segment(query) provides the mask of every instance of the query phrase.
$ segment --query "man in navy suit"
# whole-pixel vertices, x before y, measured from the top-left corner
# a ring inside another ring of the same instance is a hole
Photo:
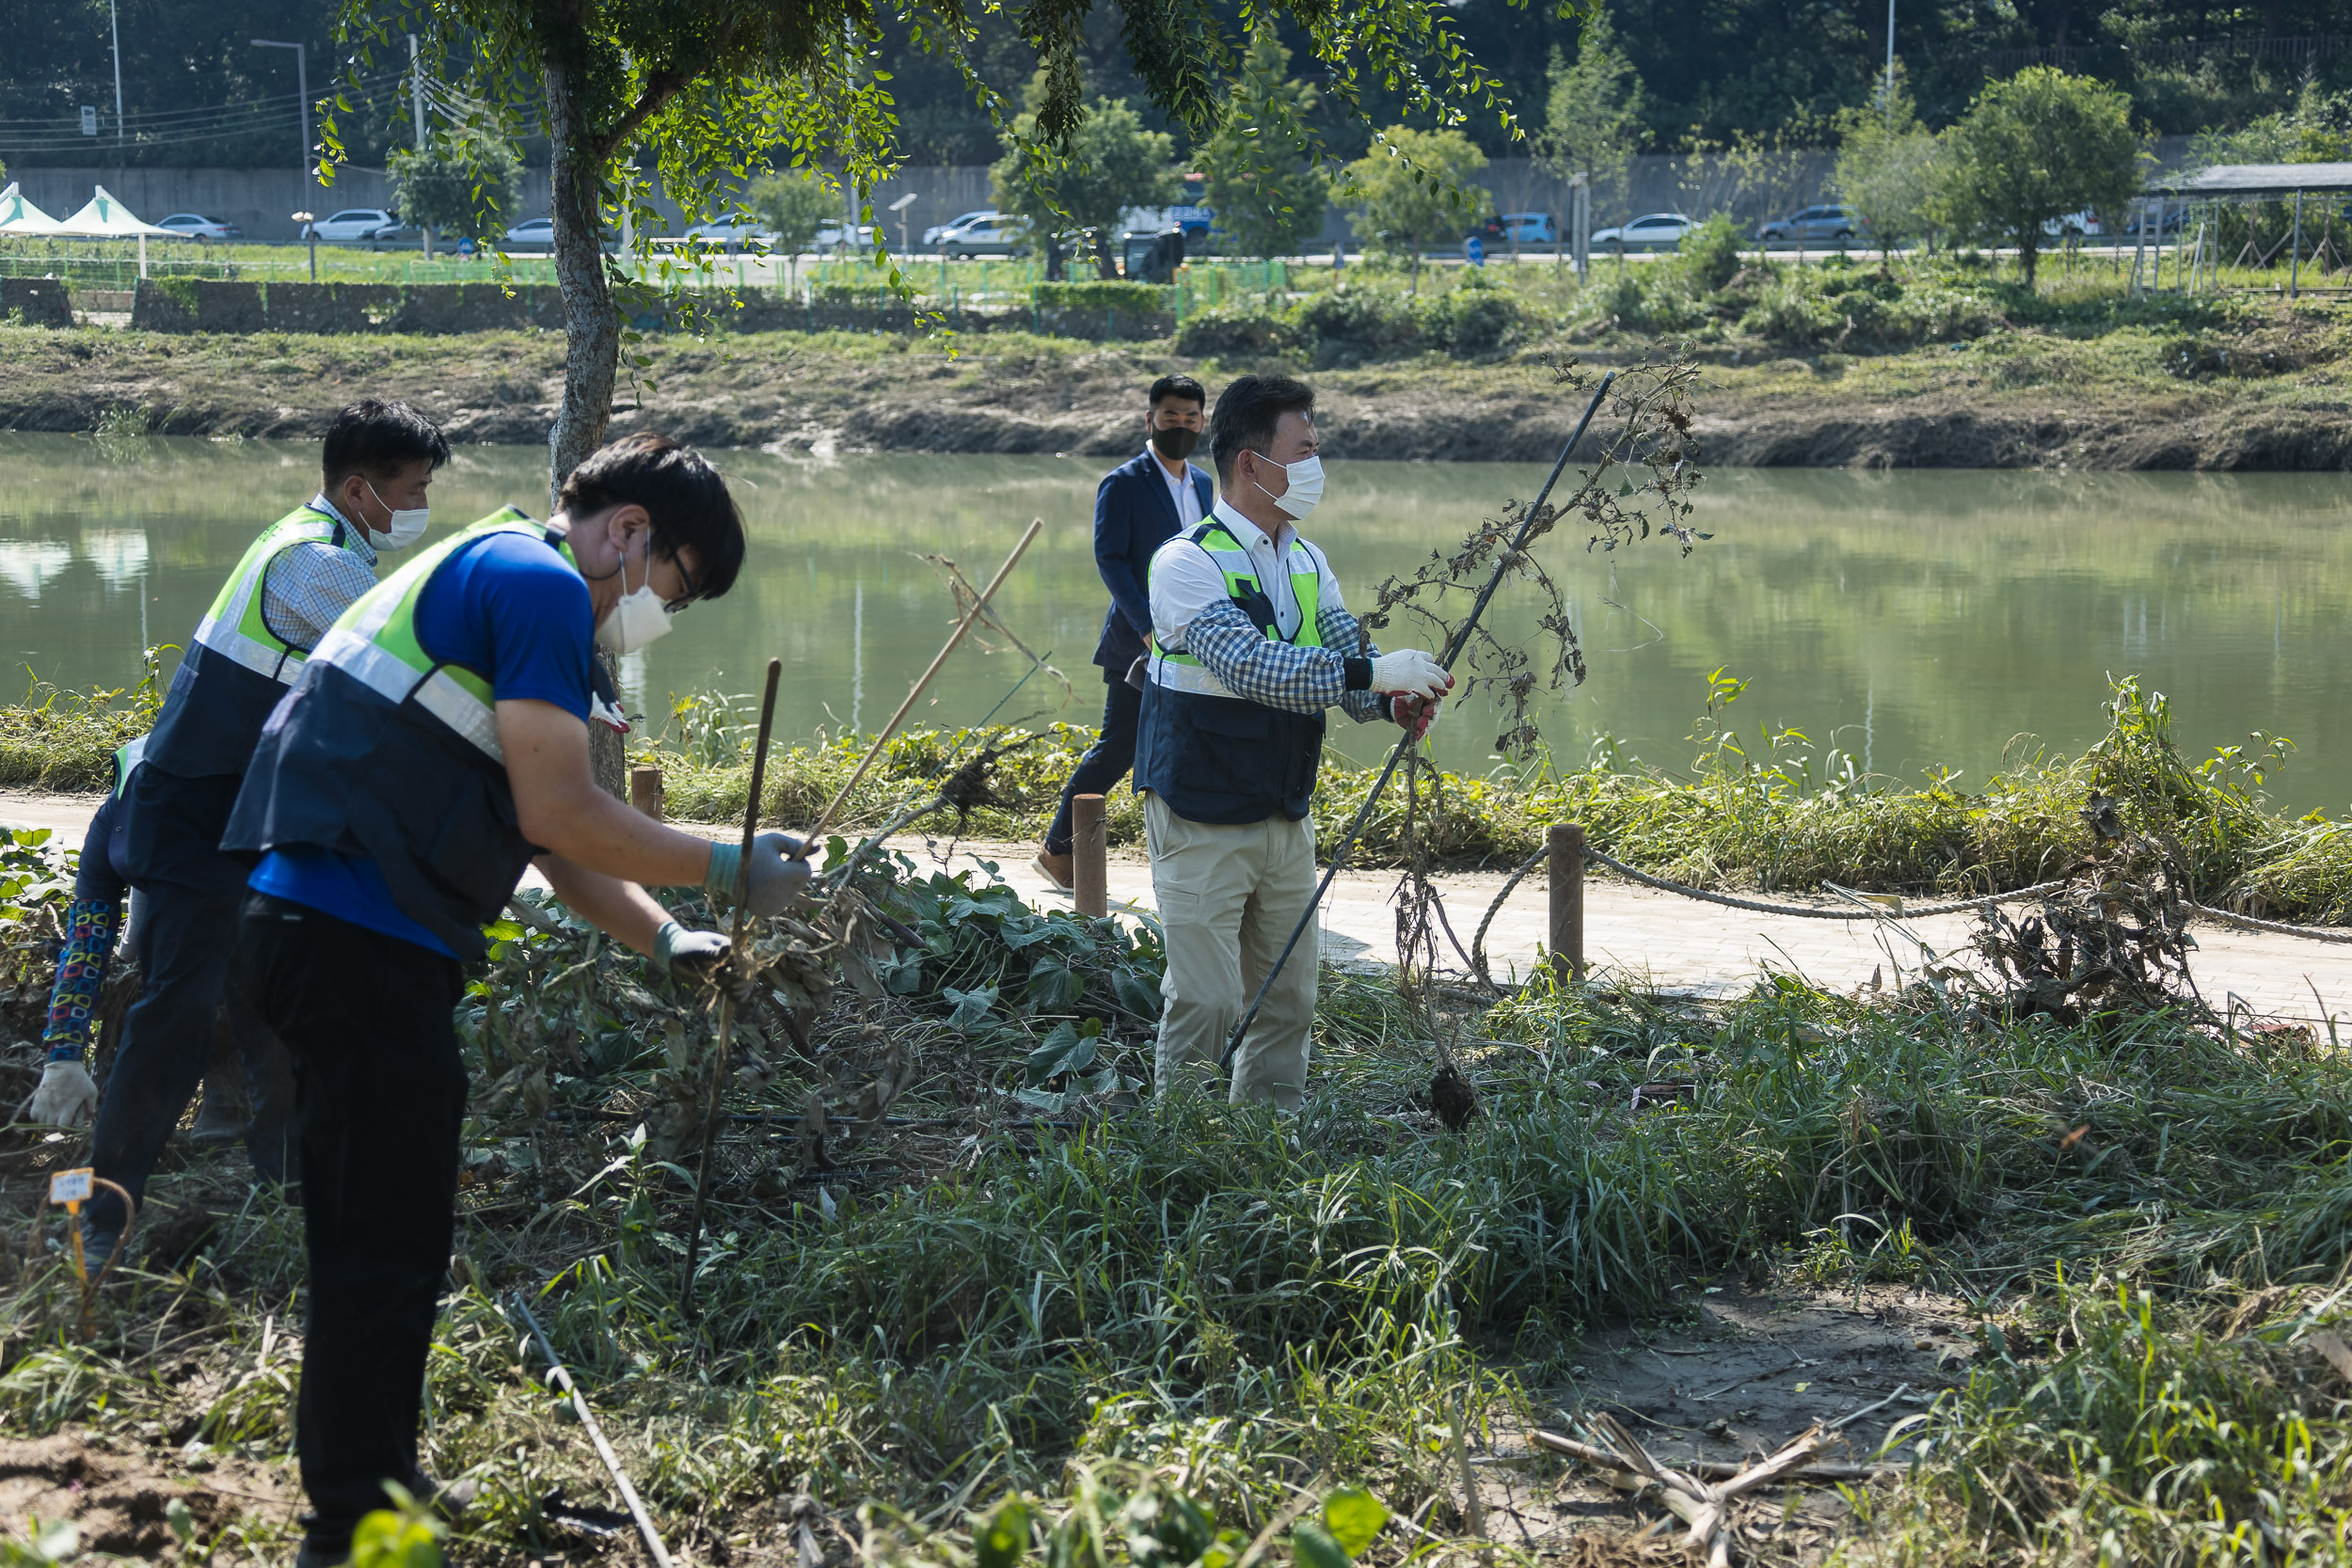
[[[1205,392],[1192,377],[1168,373],[1150,387],[1145,451],[1106,474],[1098,489],[1094,526],[1094,551],[1099,572],[1113,597],[1092,661],[1104,669],[1106,696],[1100,738],[1084,755],[1066,785],[1034,867],[1063,891],[1073,887],[1072,799],[1078,794],[1105,794],[1133,768],[1142,689],[1127,681],[1129,668],[1147,652],[1152,627],[1147,584],[1151,560],[1161,544],[1201,522],[1215,502],[1211,474],[1186,461],[1204,427]]]

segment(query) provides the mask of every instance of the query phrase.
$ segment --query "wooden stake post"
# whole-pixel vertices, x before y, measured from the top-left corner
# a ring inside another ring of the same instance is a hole
[[[629,774],[630,802],[635,810],[656,821],[664,820],[664,786],[661,770],[659,766],[641,764],[632,767]]]
[[[1081,794],[1073,798],[1073,903],[1078,915],[1101,918],[1107,914],[1105,797],[1098,794]]]
[[[1581,981],[1585,975],[1583,880],[1584,863],[1584,834],[1579,825],[1554,825],[1549,831],[1549,948],[1556,977],[1562,981]]]

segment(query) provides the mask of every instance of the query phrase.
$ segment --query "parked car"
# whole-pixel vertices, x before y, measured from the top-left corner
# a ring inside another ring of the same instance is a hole
[[[1700,226],[1699,221],[1679,214],[1661,213],[1643,215],[1621,227],[1598,230],[1591,236],[1590,244],[1595,252],[1674,249],[1683,236]]]
[[[962,259],[983,254],[1010,255],[1018,234],[1018,221],[1008,214],[991,211],[966,216],[957,224],[942,228],[933,243],[943,258]]]
[[[1865,228],[1857,210],[1838,203],[1809,206],[1785,218],[1767,222],[1758,230],[1758,238],[1765,243],[1851,242]]]
[[[2090,209],[2084,209],[2043,221],[2042,226],[2044,235],[2053,239],[2105,236],[2106,230],[2097,214]]]
[[[242,237],[242,229],[213,217],[192,213],[173,214],[157,221],[157,227],[167,229],[201,244]]]
[[[2121,231],[2125,237],[2140,237],[2144,230],[2148,237],[2177,235],[2182,230],[2186,214],[2185,205],[2176,199],[2168,203],[2161,220],[2157,220],[2153,207],[2143,207],[2127,219]]]
[[[739,214],[694,225],[686,230],[684,238],[730,252],[746,250],[775,240],[775,233],[756,218]]]
[[[551,216],[528,220],[508,230],[503,243],[508,249],[528,246],[551,246],[553,239]]]
[[[1488,253],[1514,245],[1551,245],[1558,244],[1559,232],[1552,215],[1545,213],[1515,213],[1487,218],[1478,232]]]
[[[812,242],[812,247],[818,254],[834,253],[838,254],[849,250],[869,252],[876,243],[877,229],[873,224],[859,224],[852,231],[844,224],[836,222],[818,229]]]
[[[384,209],[344,209],[305,226],[301,237],[305,239],[315,238],[322,241],[345,243],[377,239],[385,230],[397,229],[397,225],[391,214]]]
[[[947,223],[927,228],[923,234],[922,244],[927,246],[935,245],[950,231],[997,218],[999,214],[993,210],[977,210],[956,217]]]

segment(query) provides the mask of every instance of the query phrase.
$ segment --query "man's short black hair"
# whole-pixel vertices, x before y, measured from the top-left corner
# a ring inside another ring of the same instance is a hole
[[[1195,378],[1180,373],[1168,373],[1159,377],[1150,388],[1148,405],[1154,408],[1165,399],[1173,398],[1192,401],[1205,408],[1207,402],[1204,389]]]
[[[561,509],[576,519],[630,502],[644,507],[651,520],[652,549],[672,560],[683,549],[692,549],[696,564],[691,578],[700,598],[724,595],[739,574],[745,552],[744,531],[739,511],[721,475],[699,452],[666,436],[651,433],[635,433],[608,444],[585,459],[564,481],[558,499]]]
[[[1295,412],[1312,417],[1315,394],[1306,384],[1291,377],[1249,374],[1237,378],[1225,388],[1217,401],[1211,430],[1211,452],[1221,484],[1229,483],[1237,454],[1245,449],[1263,454],[1271,449],[1280,417]]]
[[[437,469],[452,456],[447,438],[433,421],[407,403],[366,399],[341,409],[325,436],[323,457],[324,490],[331,497],[355,471],[373,480],[389,480],[405,466],[426,460]]]

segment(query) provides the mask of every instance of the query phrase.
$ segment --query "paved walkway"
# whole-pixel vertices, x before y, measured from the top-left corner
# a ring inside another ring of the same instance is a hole
[[[1965,954],[1974,916],[1959,914],[1887,923],[1826,921],[1738,911],[1611,879],[1590,879],[1586,890],[1586,957],[1593,968],[1679,990],[1725,995],[1745,990],[1766,967],[1795,972],[1826,988],[1851,990],[1879,974],[1889,987],[1910,977],[1922,964],[1921,942],[1945,958]],[[2218,1009],[2233,997],[2258,1014],[2314,1022],[2332,1016],[2352,1038],[2352,948],[2245,931],[2208,923],[2198,926],[2193,973],[2203,994]],[[1335,881],[1323,916],[1324,952],[1333,962],[1394,962],[1394,872],[1345,872]],[[1516,890],[1488,932],[1488,958],[1498,980],[1532,971],[1547,928],[1547,894],[1540,871]],[[956,846],[954,870],[993,863],[1000,877],[1040,907],[1068,906],[1030,866],[1036,846],[968,842]],[[97,803],[92,797],[35,795],[0,791],[0,824],[51,827],[76,843]],[[1437,879],[1449,917],[1465,948],[1506,875],[1501,872],[1445,874]],[[1148,864],[1137,851],[1120,851],[1109,860],[1108,879],[1111,904],[1148,911],[1152,901]],[[919,840],[909,836],[900,847],[919,855]]]

